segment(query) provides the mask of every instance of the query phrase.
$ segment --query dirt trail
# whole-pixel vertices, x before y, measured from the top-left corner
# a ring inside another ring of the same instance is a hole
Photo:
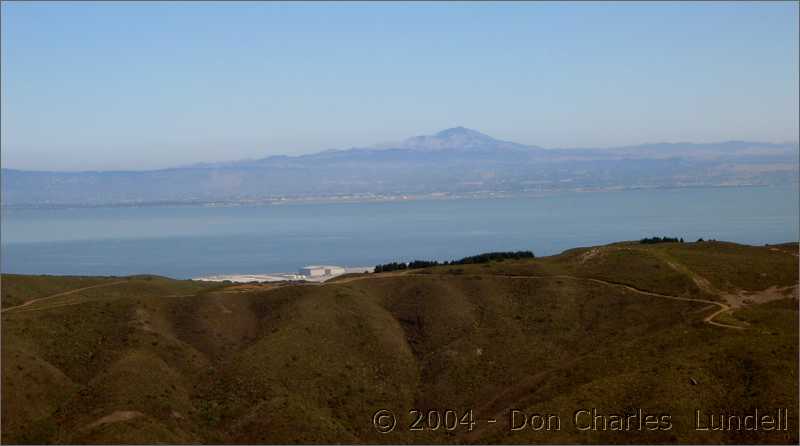
[[[580,356],[568,360],[551,368],[532,375],[513,386],[503,391],[487,402],[475,409],[475,417],[485,422],[462,437],[464,443],[474,443],[480,440],[482,435],[505,426],[504,421],[507,417],[508,407],[523,406],[545,379],[551,375],[575,364],[582,360],[586,356]],[[584,280],[602,284],[624,288],[632,292],[661,298],[710,304],[703,308],[706,310],[714,306],[719,308],[704,318],[703,322],[720,327],[741,330],[745,327],[716,322],[714,318],[739,306],[707,300],[668,295],[642,290],[632,286],[599,279],[563,275],[541,276],[526,276],[498,275],[511,279],[530,279],[553,278]],[[758,303],[785,296],[785,291],[791,290],[796,297],[798,293],[798,285],[780,288],[772,287],[759,293],[763,300]],[[498,421],[495,423],[487,423],[490,418]],[[422,273],[418,275],[431,277]]]
[[[710,300],[684,297],[663,294],[640,289],[630,285],[600,279],[567,275],[509,275],[492,274],[488,275],[473,275],[477,277],[497,277],[522,280],[537,279],[557,279],[580,280],[586,281],[622,288],[635,293],[666,299],[693,302],[702,303],[715,306],[719,308],[717,311],[705,317],[704,322],[716,326],[740,330],[746,328],[741,326],[726,324],[714,321],[713,319],[721,314],[734,309],[734,307],[725,303]],[[406,273],[405,275],[419,277],[435,278],[435,275],[427,274]],[[468,277],[471,275],[465,275],[461,277]]]
[[[486,429],[496,429],[503,425],[502,419],[505,414],[505,408],[525,400],[552,374],[578,363],[583,357],[577,357],[564,362],[555,367],[537,373],[500,393],[495,397],[475,410],[475,415],[483,420],[494,419],[497,423],[485,423],[463,437],[464,442],[471,443],[477,442]],[[716,306],[718,310],[706,316],[703,320],[707,324],[727,329],[742,330],[746,327],[718,322],[713,319],[735,308],[725,303],[710,300],[669,295],[640,289],[630,285],[600,279],[565,275],[505,275],[491,274],[489,275],[473,275],[477,277],[487,276],[507,278],[513,280],[527,280],[560,279],[586,281],[625,289],[634,293],[658,298],[705,304],[705,311]],[[378,277],[401,276],[425,277],[434,279],[438,276],[431,274],[423,274],[405,271],[386,274]],[[345,283],[374,278],[376,276],[362,276],[347,279],[335,283]],[[694,279],[702,283],[708,282],[698,277]]]
[[[745,328],[741,326],[727,324],[714,321],[713,319],[718,316],[735,308],[725,303],[710,300],[684,297],[669,295],[643,290],[629,285],[592,278],[581,278],[573,276],[553,276],[569,279],[574,279],[591,281],[597,283],[624,288],[633,292],[666,299],[702,303],[719,307],[717,311],[705,317],[703,321],[709,324],[721,327],[741,330]]]
[[[2,309],[0,313],[4,313],[8,311],[14,310],[29,306],[35,303],[59,297],[76,293],[87,290],[111,286],[127,282],[127,280],[121,280],[119,281],[106,283],[70,290],[71,291],[62,292],[47,296],[39,298],[33,299],[22,304],[15,306]]]
[[[16,310],[13,314],[50,310],[70,306],[79,305],[85,303],[86,301],[77,300],[77,301],[68,302],[52,305]],[[162,296],[163,298],[167,298],[190,297],[195,296],[199,293],[190,293],[192,294],[169,295]],[[18,308],[18,306],[12,308]]]
[[[797,257],[800,257],[800,254],[797,252],[791,252],[787,250],[771,247],[769,248],[767,248],[771,251],[779,252]]]
[[[136,418],[144,416],[145,415],[138,411],[116,411],[108,415],[103,417],[86,426],[84,426],[82,430],[89,430],[102,425],[107,424],[127,421]]]
[[[532,395],[545,379],[554,373],[578,363],[584,357],[577,357],[566,361],[554,367],[534,374],[502,392],[486,403],[475,409],[475,416],[483,421],[491,419],[497,420],[497,423],[484,423],[462,437],[465,443],[474,443],[488,430],[497,429],[504,425],[503,418],[506,414],[507,408],[522,403]],[[705,317],[703,321],[711,325],[732,329],[741,330],[745,327],[716,322],[712,319],[734,308],[730,305],[715,301],[668,295],[639,289],[629,285],[598,279],[564,275],[540,276],[526,276],[498,275],[502,277],[512,279],[533,279],[556,278],[572,280],[583,280],[611,286],[619,287],[636,293],[660,298],[709,304],[704,309],[718,307],[717,311]]]
[[[579,263],[583,264],[595,257],[601,254],[602,251],[601,248],[593,248],[588,251],[583,253],[580,257],[579,259]]]

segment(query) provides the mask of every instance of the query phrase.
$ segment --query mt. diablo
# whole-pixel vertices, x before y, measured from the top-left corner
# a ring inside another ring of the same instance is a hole
[[[392,148],[424,151],[447,150],[476,151],[495,150],[521,150],[542,149],[535,146],[527,146],[511,142],[498,140],[477,131],[461,127],[456,127],[440,131],[433,135],[416,136],[394,144],[380,145],[375,148]]]
[[[400,142],[369,147],[326,151],[302,156],[271,156],[263,159],[201,164],[152,171],[55,172],[2,169],[3,205],[22,206],[82,205],[137,205],[167,203],[261,203],[290,200],[329,199],[367,200],[409,196],[490,196],[539,193],[569,190],[590,190],[663,187],[759,185],[765,186],[796,183],[798,179],[798,145],[735,141],[707,144],[667,143],[611,148],[569,149],[549,149],[499,140],[471,129],[455,127],[430,135],[412,137]]]

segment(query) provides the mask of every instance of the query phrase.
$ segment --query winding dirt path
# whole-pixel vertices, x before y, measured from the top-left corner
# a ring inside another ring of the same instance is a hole
[[[475,443],[489,430],[496,429],[503,425],[503,417],[507,408],[516,403],[522,402],[551,375],[580,362],[584,357],[580,356],[566,361],[556,366],[527,377],[517,384],[501,392],[489,401],[475,409],[475,415],[486,422],[463,436],[462,441],[466,443]],[[704,299],[684,297],[664,294],[645,290],[626,284],[601,279],[568,275],[525,275],[479,274],[477,275],[464,275],[460,277],[499,277],[514,280],[527,280],[560,279],[586,281],[613,287],[621,288],[637,294],[664,299],[705,304],[706,311],[711,308],[717,307],[716,311],[704,317],[703,322],[715,326],[728,329],[742,330],[746,327],[718,322],[713,319],[735,308],[726,303]],[[354,277],[330,283],[330,285],[341,284],[374,278],[403,276],[424,277],[432,279],[439,278],[434,274],[425,274],[405,271],[391,273],[379,276],[369,275]],[[488,419],[498,420],[494,423],[487,423]]]
[[[106,424],[121,422],[127,421],[132,419],[144,416],[145,415],[138,411],[116,411],[95,421],[88,425],[83,427],[81,430],[90,430],[96,427]]]
[[[584,280],[607,285],[619,287],[637,293],[666,299],[702,303],[719,307],[717,311],[705,317],[703,321],[711,325],[740,330],[746,327],[717,322],[712,319],[726,312],[731,311],[733,307],[725,303],[704,299],[690,298],[663,294],[640,289],[629,285],[606,280],[565,275],[559,275],[557,276],[522,276],[525,277],[534,277],[538,278],[549,277],[578,280]]]
[[[516,403],[520,403],[531,397],[533,392],[552,375],[574,365],[584,359],[585,355],[566,360],[553,367],[528,376],[512,386],[499,393],[476,409],[474,414],[484,421],[487,416],[493,417],[499,423],[480,426],[460,439],[469,443],[476,442],[489,431],[502,426],[505,411]],[[641,289],[631,285],[602,279],[561,274],[547,275],[479,274],[464,274],[455,277],[467,278],[472,277],[488,278],[493,277],[515,280],[536,280],[559,279],[590,282],[623,289],[636,294],[663,299],[704,304],[705,312],[715,307],[716,310],[704,317],[703,322],[720,328],[742,330],[747,327],[718,322],[714,319],[736,308],[727,303],[705,299],[676,296]],[[113,286],[127,282],[127,280],[119,280],[70,290],[31,300],[15,306],[2,309],[2,313],[17,311],[31,311],[80,303],[78,302],[66,302],[40,308],[25,308],[44,301],[93,289]],[[401,276],[422,277],[434,280],[450,277],[446,275],[428,274],[410,271],[372,274],[347,278],[334,282],[315,284],[310,286],[335,286],[357,281]],[[138,417],[140,413],[133,411],[124,411],[113,413],[94,422],[86,428]],[[180,297],[196,295],[194,294],[171,295],[163,297]],[[222,312],[229,311],[226,307],[221,307]],[[273,291],[281,287],[268,288]]]
[[[76,293],[87,290],[111,286],[127,282],[127,280],[121,280],[119,281],[112,282],[89,286],[58,293],[51,295],[30,300],[22,304],[0,310],[0,313],[6,313],[6,312],[23,308],[39,302],[59,297]]]
[[[773,247],[769,247],[771,248],[767,248],[771,251],[780,252],[786,254],[791,255],[795,257],[800,257],[800,254],[797,252],[792,252],[788,250]]]
[[[462,438],[465,443],[475,443],[488,431],[499,428],[504,425],[502,421],[506,415],[506,411],[515,404],[520,405],[551,375],[572,366],[582,360],[585,356],[578,356],[549,369],[544,370],[526,378],[517,384],[501,392],[487,402],[475,409],[475,416],[485,422],[466,434]],[[725,303],[708,300],[668,295],[644,290],[625,284],[599,279],[566,275],[532,276],[496,275],[510,279],[538,279],[555,278],[573,280],[582,280],[625,289],[632,292],[659,298],[708,304],[705,308],[718,307],[717,311],[710,314],[703,319],[705,323],[720,327],[739,330],[745,329],[745,327],[727,324],[712,320],[718,316],[735,308]],[[487,423],[488,419],[497,420],[497,422]]]
[[[513,275],[489,274],[479,275],[462,275],[459,277],[496,277],[521,280],[562,279],[587,281],[614,287],[622,288],[635,293],[665,299],[702,303],[718,307],[718,310],[704,318],[703,321],[708,324],[720,327],[741,330],[746,327],[717,322],[713,320],[718,316],[734,309],[734,307],[725,303],[711,300],[685,297],[663,294],[645,290],[627,284],[594,278],[568,275]],[[389,273],[391,275],[354,277],[337,282],[330,283],[330,285],[340,284],[373,278],[385,277],[406,276],[434,278],[439,276],[435,274],[425,274],[409,272],[401,273]]]

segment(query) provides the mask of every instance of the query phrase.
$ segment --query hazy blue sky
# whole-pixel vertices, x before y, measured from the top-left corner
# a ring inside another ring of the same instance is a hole
[[[798,3],[626,3],[394,4],[164,3],[2,3],[2,155],[3,167],[49,169],[151,168],[202,161],[236,159],[368,145],[463,125],[502,139],[544,146],[607,146],[659,141],[798,140]]]

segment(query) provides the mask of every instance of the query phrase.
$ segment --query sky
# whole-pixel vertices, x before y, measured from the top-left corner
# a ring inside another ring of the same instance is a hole
[[[627,3],[290,3],[138,2],[37,3],[6,1],[2,2],[2,80],[1,151],[3,168],[48,170],[147,169],[203,162],[302,154],[337,148],[362,147],[463,125],[504,140],[547,147],[602,147],[655,142],[748,140],[778,142],[798,140],[798,3]]]

